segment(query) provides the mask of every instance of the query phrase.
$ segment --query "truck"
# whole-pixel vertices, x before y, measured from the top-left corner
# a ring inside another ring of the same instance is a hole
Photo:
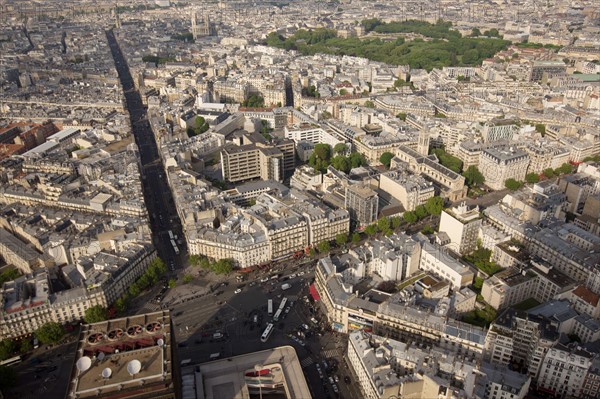
[[[286,283],[282,285],[281,288],[281,289],[285,291],[286,290],[290,288],[291,288],[291,284],[287,283]]]

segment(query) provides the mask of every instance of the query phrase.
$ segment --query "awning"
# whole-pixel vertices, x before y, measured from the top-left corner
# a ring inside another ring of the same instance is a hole
[[[313,299],[313,300],[317,301],[320,300],[320,297],[313,283],[309,287],[309,291]]]

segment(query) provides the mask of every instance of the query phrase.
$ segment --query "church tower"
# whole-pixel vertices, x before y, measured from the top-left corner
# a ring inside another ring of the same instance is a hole
[[[429,152],[429,148],[430,140],[429,130],[426,128],[422,129],[421,129],[419,134],[417,152],[423,156],[427,156]]]

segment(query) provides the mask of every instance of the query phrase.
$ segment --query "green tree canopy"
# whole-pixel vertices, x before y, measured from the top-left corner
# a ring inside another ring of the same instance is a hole
[[[40,327],[35,333],[35,334],[39,341],[43,344],[52,344],[56,343],[61,340],[65,333],[65,331],[62,325],[56,322],[48,322]]]
[[[361,153],[355,152],[351,154],[349,158],[351,163],[351,167],[354,168],[360,167],[366,165],[366,159]]]
[[[428,214],[433,215],[440,215],[443,209],[444,204],[444,200],[440,197],[435,196],[428,199],[425,204],[425,208]]]
[[[484,183],[485,179],[484,177],[475,165],[471,165],[462,173],[465,178],[466,183],[469,187],[478,186]]]
[[[384,232],[388,230],[390,227],[390,221],[387,217],[383,216],[377,221],[377,227],[380,232]]]
[[[342,246],[346,244],[348,240],[348,234],[346,233],[341,233],[336,235],[336,244],[341,247]]]
[[[424,205],[420,205],[416,207],[415,212],[416,215],[419,220],[423,219],[424,218],[429,214],[427,210]]]
[[[1,341],[0,342],[0,361],[4,360],[11,357],[16,350],[17,349],[14,340],[8,338]]]
[[[365,234],[366,234],[370,237],[376,234],[377,232],[377,225],[375,224],[370,224],[372,225],[368,225],[364,230]]]
[[[318,248],[319,252],[324,253],[330,251],[331,247],[329,241],[322,241],[318,244]]]
[[[391,161],[394,156],[395,155],[389,152],[384,152],[380,157],[379,161],[387,168],[389,169],[390,165],[391,165]]]
[[[348,149],[348,146],[344,143],[339,143],[334,146],[333,151],[335,154],[342,155],[346,153]]]
[[[446,151],[442,148],[435,148],[431,150],[432,154],[436,155],[442,165],[448,168],[457,173],[460,173],[462,168],[462,161],[458,158],[446,153]]]
[[[264,98],[258,94],[252,93],[242,104],[243,106],[251,108],[260,108],[264,107]]]
[[[351,242],[355,244],[359,242],[360,242],[361,238],[360,233],[356,232],[354,232],[351,239],[353,241]]]
[[[403,218],[406,222],[410,224],[415,223],[418,221],[418,218],[415,212],[413,211],[407,211],[403,213]]]
[[[375,105],[373,101],[369,100],[368,100],[364,102],[364,106],[368,108],[375,108]]]
[[[183,284],[187,284],[193,281],[193,276],[190,274],[185,274],[182,279]]]
[[[213,270],[216,274],[228,274],[232,272],[234,263],[233,259],[222,259],[214,263]]]
[[[177,284],[175,279],[174,278],[170,278],[172,279],[169,279],[168,283],[168,287],[171,288],[175,288]]]
[[[397,216],[395,216],[390,219],[392,229],[397,229],[401,224],[401,218]]]
[[[406,113],[402,112],[401,112],[396,115],[397,118],[403,121],[406,121],[407,115]]]
[[[8,269],[0,273],[0,287],[6,282],[11,281],[15,279],[21,275],[20,271],[17,269]]]
[[[527,183],[532,184],[536,183],[540,181],[539,175],[536,173],[530,173],[526,175],[525,180]]]
[[[351,166],[350,159],[347,157],[340,155],[334,157],[331,161],[331,165],[336,169],[344,172],[347,173],[351,170]]]
[[[521,188],[522,187],[522,183],[512,178],[505,180],[505,187],[512,191],[515,191]]]
[[[84,316],[84,321],[89,324],[100,322],[108,319],[108,312],[106,308],[100,305],[96,305],[86,309]]]
[[[542,137],[544,137],[546,132],[546,126],[543,124],[536,124],[535,126],[535,130],[540,133]]]
[[[475,28],[473,28],[471,32],[471,35],[469,36],[475,37],[482,36],[482,34],[480,30],[481,29]]]
[[[573,167],[571,164],[567,163],[563,163],[560,167],[555,170],[555,173],[558,172],[557,174],[569,174],[573,172]]]
[[[551,168],[546,168],[548,169],[544,169],[543,172],[544,176],[548,178],[551,178],[555,176],[555,173],[553,169]]]

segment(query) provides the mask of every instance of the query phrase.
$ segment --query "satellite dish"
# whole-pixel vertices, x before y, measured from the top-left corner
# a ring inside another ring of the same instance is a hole
[[[133,360],[131,360],[127,365],[127,370],[129,374],[133,376],[134,375],[140,372],[141,368],[141,363],[139,360],[135,359]]]
[[[160,346],[162,346],[164,344],[164,340],[162,339],[158,339],[157,341],[157,345]]]
[[[109,367],[103,369],[101,374],[103,378],[107,379],[112,375],[112,371]]]
[[[84,372],[90,368],[92,363],[91,359],[89,357],[85,356],[81,358],[76,362],[76,366],[79,371],[80,372]]]
[[[104,352],[100,352],[97,357],[98,360],[101,361],[106,357],[105,353]]]

